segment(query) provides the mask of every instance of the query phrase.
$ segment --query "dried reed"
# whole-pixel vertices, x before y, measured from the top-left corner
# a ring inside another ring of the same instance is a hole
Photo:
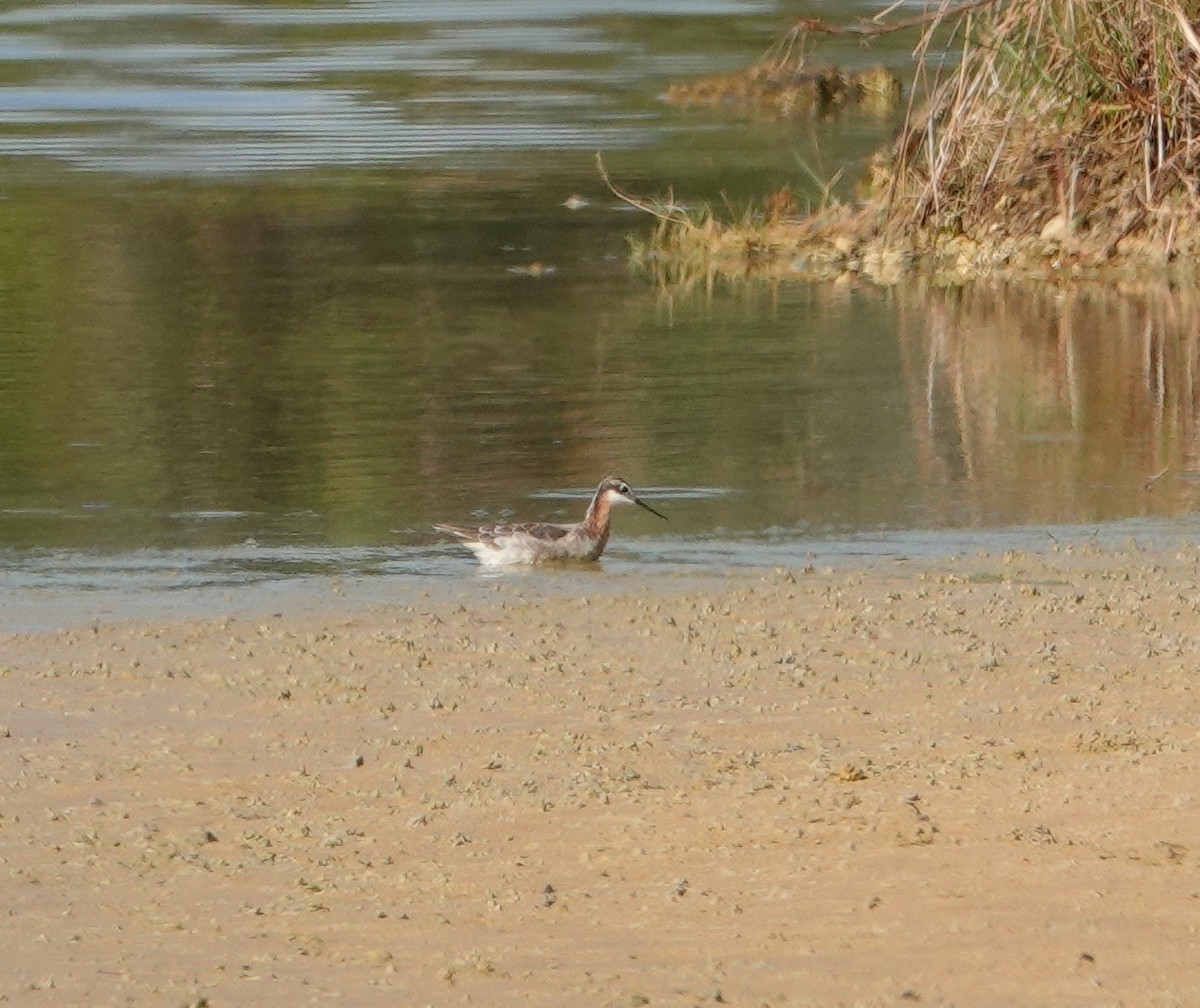
[[[964,14],[960,61],[954,72],[931,84],[927,108],[909,117],[893,150],[893,170],[886,198],[885,228],[890,238],[959,235],[990,245],[1007,238],[1054,240],[1081,256],[1109,258],[1127,238],[1139,238],[1168,257],[1181,238],[1194,243],[1200,164],[1200,44],[1193,26],[1197,5],[1149,0],[1010,0]],[[934,64],[930,52],[938,25],[927,27],[917,51],[927,74]]]
[[[672,255],[699,256],[744,247],[743,265],[717,272],[747,273],[764,267],[766,246],[777,259],[871,273],[873,264],[886,263],[885,274],[895,278],[898,264],[920,263],[965,275],[994,272],[1086,274],[1090,271],[1174,263],[1194,271],[1200,247],[1200,0],[969,0],[943,3],[918,17],[890,26],[873,19],[837,30],[811,20],[796,23],[781,45],[786,51],[800,46],[802,35],[847,32],[869,35],[920,24],[921,35],[915,51],[921,68],[913,92],[929,96],[921,107],[911,106],[897,141],[873,159],[863,201],[854,207],[826,205],[801,220],[775,222],[764,240],[764,214],[749,214],[740,224],[662,218],[650,255],[660,273]],[[935,54],[953,51],[952,62]]]

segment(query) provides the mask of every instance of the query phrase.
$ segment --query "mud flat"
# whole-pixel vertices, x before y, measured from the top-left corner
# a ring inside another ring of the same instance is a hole
[[[0,944],[6,950],[0,1002],[15,1005],[899,1005],[1169,1005],[1194,1003],[1200,915],[1198,741],[1200,721],[1200,550],[995,555],[873,569],[748,575],[721,588],[690,592],[644,579],[592,600],[531,598],[518,584],[468,608],[448,600],[317,616],[101,625],[87,630],[6,637],[0,644]]]

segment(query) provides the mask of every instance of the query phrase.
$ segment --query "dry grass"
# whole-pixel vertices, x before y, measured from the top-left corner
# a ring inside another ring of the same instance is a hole
[[[1200,128],[1200,79],[1192,10],[1152,0],[1021,0],[966,15],[962,28],[963,58],[957,72],[935,86],[929,108],[910,117],[893,152],[894,181],[885,194],[887,228],[896,235],[965,235],[982,242],[997,237],[1055,237],[1087,254],[1111,256],[1122,239],[1138,234],[1161,243],[1162,254],[1170,255],[1172,236],[1196,214]],[[934,35],[927,31],[921,46],[926,49]]]
[[[684,249],[694,258],[710,246],[723,261],[740,239],[743,247],[742,272],[785,257],[787,272],[804,272],[806,263],[889,278],[912,262],[968,275],[989,272],[1084,274],[1111,269],[1170,268],[1193,270],[1200,230],[1200,0],[979,0],[965,5],[945,4],[925,19],[917,50],[923,70],[914,90],[930,95],[924,106],[911,110],[896,142],[872,160],[862,202],[854,206],[821,206],[815,213],[789,221],[764,211],[734,225],[711,219],[666,223],[652,243],[660,264]],[[931,53],[948,39],[960,56],[951,71],[941,74]],[[867,34],[887,29],[875,23],[843,29]],[[806,21],[796,31],[831,30]]]

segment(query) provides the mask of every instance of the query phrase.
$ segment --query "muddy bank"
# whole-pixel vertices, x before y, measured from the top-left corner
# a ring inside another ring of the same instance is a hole
[[[518,584],[469,609],[450,601],[317,616],[125,624],[5,639],[2,654],[0,941],[9,952],[0,998],[9,1004],[312,1004],[340,996],[355,1004],[847,1004],[1098,1005],[1183,1003],[1193,989],[1199,813],[1195,783],[1198,550],[977,556],[938,566],[749,576],[722,590],[573,600],[526,597]]]

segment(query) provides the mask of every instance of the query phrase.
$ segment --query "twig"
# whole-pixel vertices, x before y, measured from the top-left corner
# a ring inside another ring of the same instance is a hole
[[[637,209],[650,214],[660,220],[678,223],[685,223],[688,219],[687,214],[670,204],[665,208],[657,207],[651,203],[633,196],[620,190],[612,181],[603,162],[601,152],[596,152],[596,161],[599,173],[603,182],[614,196]]]
[[[1170,472],[1169,466],[1162,469],[1143,482],[1142,487],[1143,490],[1148,491],[1154,486],[1154,484]]]
[[[1188,19],[1177,5],[1172,5],[1171,10],[1175,17],[1185,40],[1194,53],[1200,56],[1200,40]]]

